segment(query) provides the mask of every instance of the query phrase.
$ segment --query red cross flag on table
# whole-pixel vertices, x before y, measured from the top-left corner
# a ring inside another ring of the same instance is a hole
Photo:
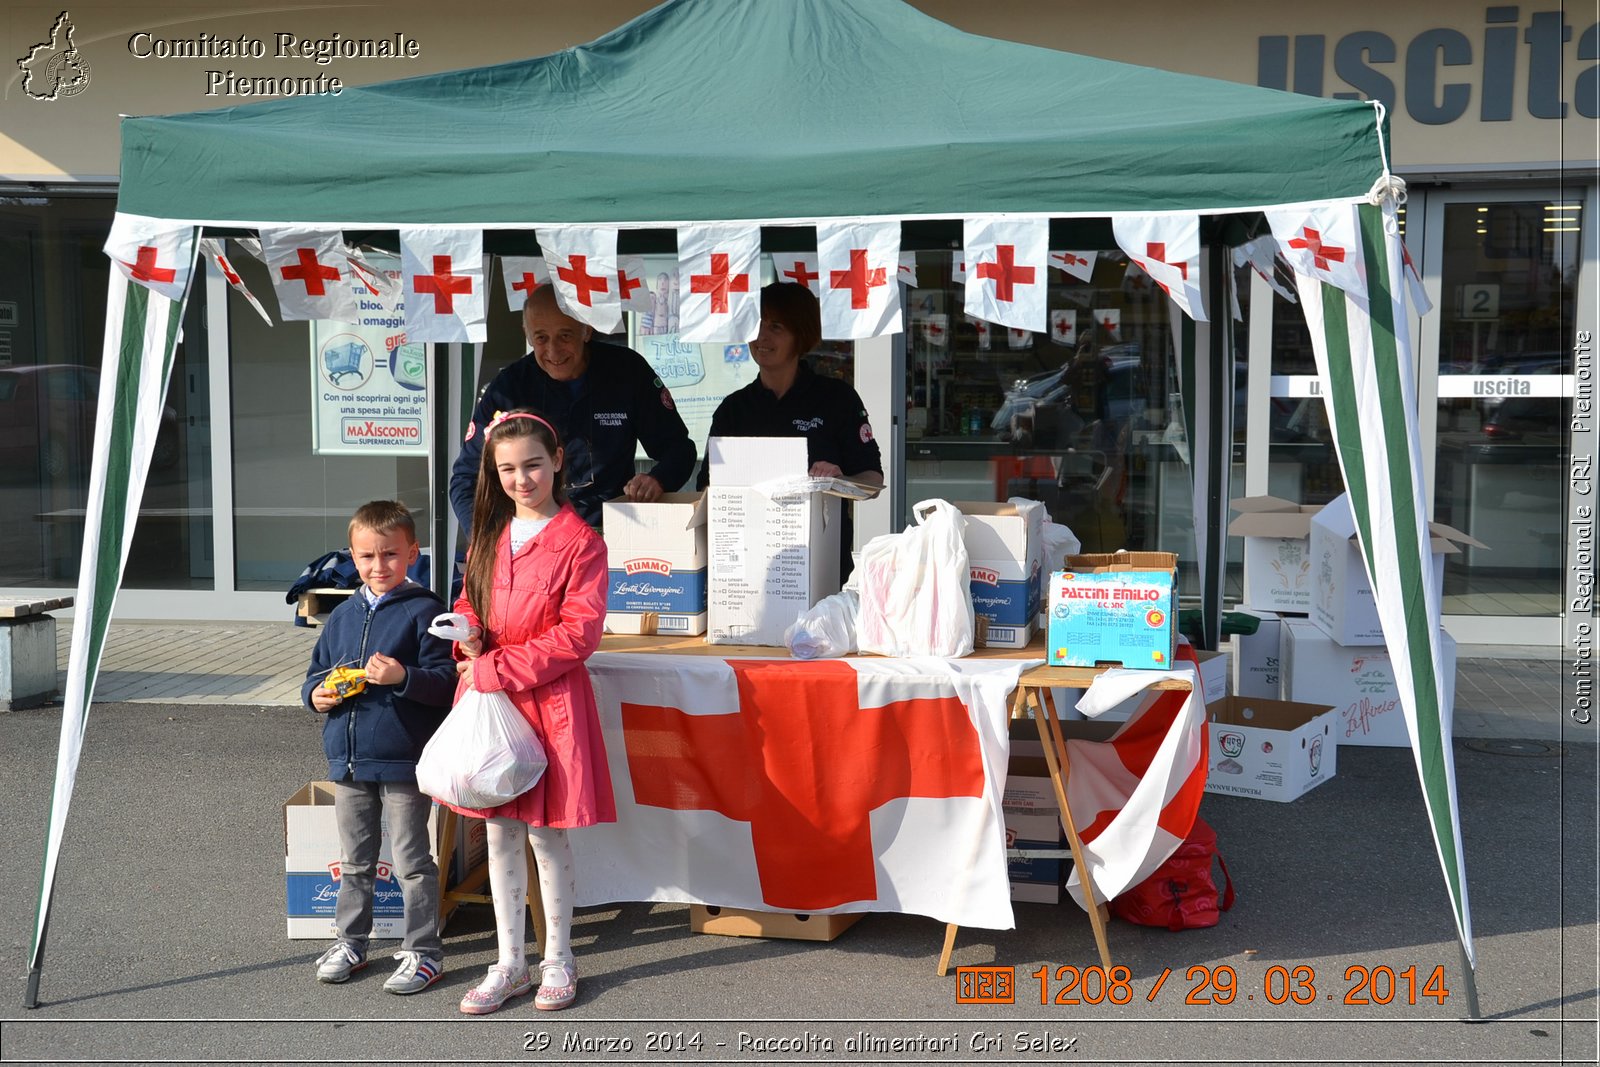
[[[548,267],[557,302],[567,315],[603,333],[614,333],[621,329],[623,308],[618,283],[617,228],[597,226],[537,228],[536,233]]]
[[[1120,330],[1121,310],[1114,309],[1096,309],[1093,312],[1095,330],[1101,335],[1101,341],[1121,342],[1122,338]]]
[[[1297,274],[1319,280],[1364,298],[1366,293],[1365,275],[1357,224],[1357,207],[1351,203],[1322,203],[1309,207],[1267,210],[1263,212],[1279,245],[1280,252]]]
[[[351,283],[345,244],[341,231],[288,227],[263,227],[260,231],[261,253],[270,275],[282,319],[286,321],[329,320],[355,324],[360,318],[357,297]]]
[[[968,268],[965,284],[965,313],[1004,326],[1044,333],[1048,328],[1045,294],[1048,232],[1048,219],[979,216],[963,219],[963,245]]]
[[[822,291],[821,276],[818,269],[818,256],[813,253],[776,253],[772,255],[775,277],[778,282],[804,285],[821,300]]]
[[[103,250],[129,280],[176,301],[183,299],[191,277],[196,254],[195,227],[117,212]]]
[[[1194,321],[1207,321],[1200,288],[1199,237],[1199,218],[1197,214],[1118,213],[1112,216],[1113,231],[1120,248]]]
[[[508,307],[520,314],[528,297],[538,288],[549,283],[549,276],[546,261],[541,257],[518,257],[504,256],[500,258],[502,275]]]
[[[1092,250],[1050,250],[1048,258],[1049,266],[1065,272],[1068,276],[1084,282],[1091,282],[1094,268],[1099,252]]]
[[[455,227],[429,226],[399,228],[406,336],[411,342],[456,342],[481,343],[486,340],[486,273],[481,230]]]
[[[903,332],[900,291],[895,276],[898,272],[900,233],[899,223],[823,223],[817,225],[822,336],[826,338],[844,340],[874,337]]]
[[[1077,314],[1076,310],[1053,309],[1050,314],[1051,324],[1051,339],[1053,343],[1060,345],[1076,345],[1078,337],[1077,330]]]
[[[689,342],[739,343],[755,339],[760,327],[759,228],[745,225],[692,225],[678,228],[679,267],[679,340]]]
[[[916,288],[918,286],[916,252],[900,252],[897,276],[898,282],[912,288]]]
[[[644,261],[641,256],[619,258],[617,274],[618,295],[624,310],[642,314],[653,312],[652,294],[646,282]]]
[[[273,320],[245,283],[226,254],[224,243],[221,239],[205,238],[200,241],[201,254],[207,257],[234,290],[240,293],[269,326],[273,325]]]
[[[919,914],[967,926],[1001,929],[1012,927],[1001,803],[1005,779],[1007,698],[1022,665],[970,660],[949,664],[928,660],[741,660],[600,652],[589,660],[617,805],[618,820],[572,836],[580,905],[617,901],[673,901],[799,913],[883,911]]]

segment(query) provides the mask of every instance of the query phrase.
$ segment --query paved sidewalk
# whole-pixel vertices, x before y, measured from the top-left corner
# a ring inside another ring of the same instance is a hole
[[[299,689],[319,630],[285,623],[129,622],[112,625],[95,694],[96,703],[147,702],[199,705],[293,706],[299,704]],[[1560,740],[1562,728],[1559,649],[1534,646],[1460,646],[1455,719],[1457,738]],[[64,672],[70,648],[71,620],[58,625],[58,668]]]

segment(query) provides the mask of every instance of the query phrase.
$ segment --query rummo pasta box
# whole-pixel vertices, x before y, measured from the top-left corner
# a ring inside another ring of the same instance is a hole
[[[668,493],[650,504],[617,499],[603,504],[603,527],[608,559],[607,631],[622,634],[670,634],[693,635],[704,633],[707,626],[707,536],[705,496],[700,493]]]
[[[1126,552],[1067,556],[1067,570],[1051,576],[1047,647],[1048,663],[1059,666],[1093,666],[1112,663],[1134,669],[1171,670],[1176,648],[1176,555],[1169,552]]]
[[[954,502],[967,520],[962,537],[969,557],[970,589],[975,614],[988,619],[986,643],[989,647],[1024,648],[1031,640],[1039,607],[1045,509],[1043,503]]]

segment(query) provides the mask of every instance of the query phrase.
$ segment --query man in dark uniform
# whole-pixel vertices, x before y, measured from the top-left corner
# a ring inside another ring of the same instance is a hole
[[[683,486],[693,470],[697,452],[667,389],[643,357],[629,348],[592,340],[593,329],[561,312],[551,287],[543,285],[528,298],[523,315],[525,335],[533,352],[500,371],[480,396],[452,471],[449,491],[452,507],[463,528],[469,530],[485,427],[498,411],[528,406],[549,419],[562,435],[569,499],[580,516],[593,526],[600,526],[603,501],[621,496],[646,503]],[[656,463],[649,473],[635,474],[635,455],[638,442]]]

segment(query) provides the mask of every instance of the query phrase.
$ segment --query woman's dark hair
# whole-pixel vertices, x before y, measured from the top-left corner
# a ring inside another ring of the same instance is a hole
[[[515,504],[501,487],[495,454],[499,444],[526,437],[537,438],[553,458],[561,448],[559,438],[552,425],[530,409],[515,409],[497,417],[486,430],[475,493],[471,533],[467,550],[464,588],[470,605],[485,629],[489,626],[493,581],[499,539],[515,513]],[[565,463],[557,470],[553,498],[559,503],[565,503]]]
[[[804,285],[788,282],[767,284],[761,291],[761,315],[778,320],[796,337],[799,353],[803,355],[815,349],[821,340],[820,306],[816,296]]]

